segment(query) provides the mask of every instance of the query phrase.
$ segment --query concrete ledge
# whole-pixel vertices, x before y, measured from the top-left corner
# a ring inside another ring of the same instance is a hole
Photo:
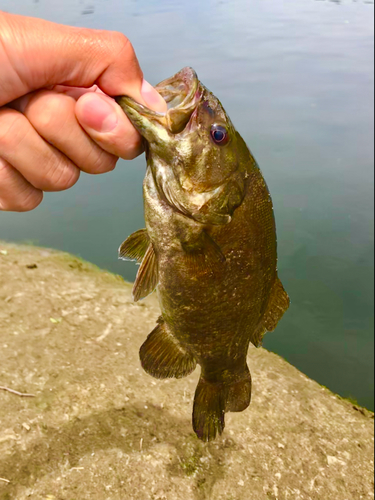
[[[367,500],[374,498],[373,479],[373,415],[342,400],[304,375],[281,358],[263,349],[250,349],[249,360],[254,384],[253,403],[245,413],[227,415],[227,429],[223,438],[207,446],[197,440],[191,428],[192,402],[199,372],[184,380],[160,382],[146,375],[139,366],[138,349],[154,325],[159,312],[154,296],[135,306],[130,299],[131,286],[121,279],[69,255],[45,249],[0,243],[0,385],[36,395],[25,399],[0,389],[0,500],[7,500],[230,500]]]

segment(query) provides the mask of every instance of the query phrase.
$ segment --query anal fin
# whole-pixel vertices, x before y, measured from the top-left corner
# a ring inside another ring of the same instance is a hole
[[[141,348],[140,355],[142,366],[147,373],[158,379],[175,378],[182,378],[192,373],[195,369],[197,364],[195,359],[179,342],[168,330],[167,326],[161,318],[158,325],[151,333],[146,341]]]

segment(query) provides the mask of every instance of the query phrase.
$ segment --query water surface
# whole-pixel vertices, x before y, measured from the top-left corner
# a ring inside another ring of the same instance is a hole
[[[219,97],[260,164],[273,196],[278,229],[280,275],[292,299],[292,307],[275,332],[266,336],[265,347],[280,354],[308,375],[343,396],[352,396],[365,406],[373,408],[373,307],[374,283],[373,252],[374,248],[373,193],[374,168],[373,149],[374,122],[373,117],[373,4],[361,1],[275,0],[142,0],[66,0],[62,2],[47,0],[0,0],[0,9],[73,25],[122,31],[132,40],[148,80],[155,84],[187,65],[193,66],[204,83]],[[135,279],[135,265],[117,261],[117,248],[125,237],[143,225],[142,190],[145,163],[143,157],[129,163],[121,162],[114,173],[98,177],[83,176],[79,184],[69,192],[47,196],[42,206],[30,214],[0,214],[0,238],[16,241],[29,241],[75,253],[130,280]]]

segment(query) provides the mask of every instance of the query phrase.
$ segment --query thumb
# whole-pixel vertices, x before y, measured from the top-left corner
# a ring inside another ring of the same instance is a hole
[[[134,128],[119,105],[111,98],[99,91],[87,93],[78,99],[76,106],[76,116],[81,125],[87,133],[101,148],[114,155],[126,159],[132,159],[139,155],[143,149],[140,135]],[[166,110],[167,106],[165,101],[151,85],[144,79],[139,93],[140,97],[134,97],[137,101],[145,104],[150,108],[156,111],[163,112]],[[132,98],[136,92],[132,92]]]

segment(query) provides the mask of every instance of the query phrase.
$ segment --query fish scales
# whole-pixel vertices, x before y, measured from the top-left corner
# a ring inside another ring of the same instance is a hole
[[[226,411],[241,412],[249,406],[251,398],[251,376],[247,364],[248,344],[260,345],[264,334],[274,329],[289,305],[289,299],[277,275],[277,247],[275,222],[271,197],[258,165],[215,96],[200,83],[193,69],[185,68],[173,77],[159,84],[157,88],[170,106],[165,114],[156,113],[124,96],[116,99],[145,140],[148,165],[144,183],[144,201],[146,228],[130,236],[119,249],[121,258],[135,258],[141,263],[133,289],[134,300],[140,300],[156,289],[162,313],[157,325],[141,348],[140,355],[143,368],[155,378],[181,378],[192,373],[198,364],[201,368],[201,376],[196,392],[193,411],[193,429],[202,441],[211,441],[224,432]]]

